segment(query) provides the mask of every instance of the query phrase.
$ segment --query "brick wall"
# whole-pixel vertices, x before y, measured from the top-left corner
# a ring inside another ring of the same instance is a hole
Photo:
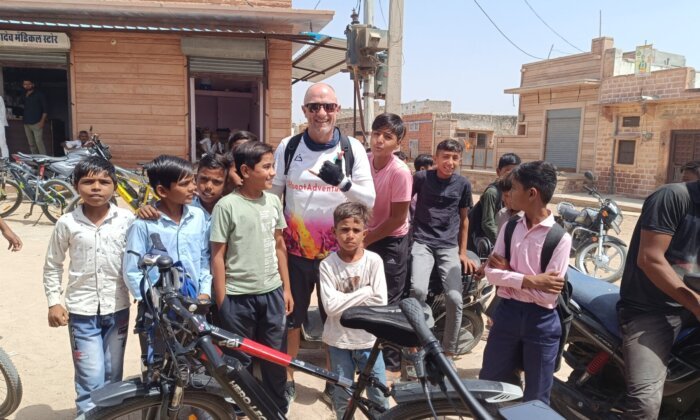
[[[419,154],[427,153],[428,154],[433,154],[435,142],[434,121],[434,117],[432,113],[426,113],[422,114],[407,115],[403,117],[404,122],[407,126],[407,132],[405,138],[405,146],[402,150],[409,150],[410,140],[416,139],[419,140]],[[411,123],[418,123],[418,131],[411,130]]]
[[[695,73],[694,69],[686,67],[653,72],[646,76],[627,75],[611,77],[604,80],[601,87],[600,103],[604,104],[611,103],[618,103],[634,101],[641,101],[643,96],[661,100],[668,99],[700,98],[700,93],[696,91],[687,89],[694,87]]]

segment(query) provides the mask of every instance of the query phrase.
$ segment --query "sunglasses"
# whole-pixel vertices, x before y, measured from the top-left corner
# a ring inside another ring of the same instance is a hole
[[[313,113],[315,113],[319,112],[322,106],[326,113],[332,113],[336,111],[338,107],[338,104],[334,103],[309,103],[304,105],[306,109]]]

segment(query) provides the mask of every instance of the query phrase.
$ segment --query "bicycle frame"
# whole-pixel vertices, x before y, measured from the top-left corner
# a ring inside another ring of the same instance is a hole
[[[52,203],[40,201],[40,198],[47,196],[47,192],[43,187],[43,176],[46,166],[43,164],[39,165],[38,175],[35,175],[30,169],[22,164],[10,162],[7,169],[12,177],[18,184],[23,193],[28,197],[32,204],[44,205]],[[33,194],[27,194],[27,185],[33,184],[34,182],[34,189]]]
[[[120,167],[116,167],[117,183],[115,190],[120,197],[135,211],[142,206],[150,203],[151,200],[157,197],[155,193],[148,182],[147,182],[138,174]],[[132,184],[135,184],[136,189]]]

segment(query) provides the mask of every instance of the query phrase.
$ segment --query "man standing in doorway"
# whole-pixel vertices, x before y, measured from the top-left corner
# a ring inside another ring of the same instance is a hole
[[[25,96],[23,97],[24,109],[23,120],[25,132],[32,154],[46,154],[46,150],[43,141],[43,129],[47,119],[48,107],[45,96],[40,92],[36,91],[33,81],[26,79],[22,81],[25,92]]]
[[[333,212],[338,205],[346,201],[359,202],[371,208],[376,197],[368,158],[364,148],[358,140],[342,136],[335,124],[340,107],[332,87],[322,82],[311,86],[306,92],[302,109],[308,122],[308,127],[304,134],[283,139],[275,153],[276,176],[273,181],[273,192],[284,197],[284,212],[287,223],[284,236],[289,258],[290,287],[295,304],[288,323],[288,354],[295,358],[298,354],[300,338],[300,327],[305,322],[312,292],[316,288],[318,293],[320,263],[329,253],[337,250],[337,244],[333,234]],[[290,403],[296,395],[292,376],[289,371],[285,394]]]

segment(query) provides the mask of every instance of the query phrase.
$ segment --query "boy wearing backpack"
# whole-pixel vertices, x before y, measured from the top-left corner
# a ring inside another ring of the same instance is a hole
[[[518,369],[524,369],[525,375],[524,401],[540,400],[548,404],[553,381],[553,376],[562,334],[562,328],[557,310],[558,296],[565,284],[565,274],[568,266],[571,238],[554,220],[552,213],[546,207],[552,197],[557,183],[556,168],[545,160],[522,164],[512,171],[511,206],[524,212],[524,217],[511,219],[499,233],[493,253],[489,258],[485,272],[489,282],[499,287],[498,295],[502,300],[493,312],[493,323],[484,353],[480,379],[499,381],[512,381],[514,372]]]

